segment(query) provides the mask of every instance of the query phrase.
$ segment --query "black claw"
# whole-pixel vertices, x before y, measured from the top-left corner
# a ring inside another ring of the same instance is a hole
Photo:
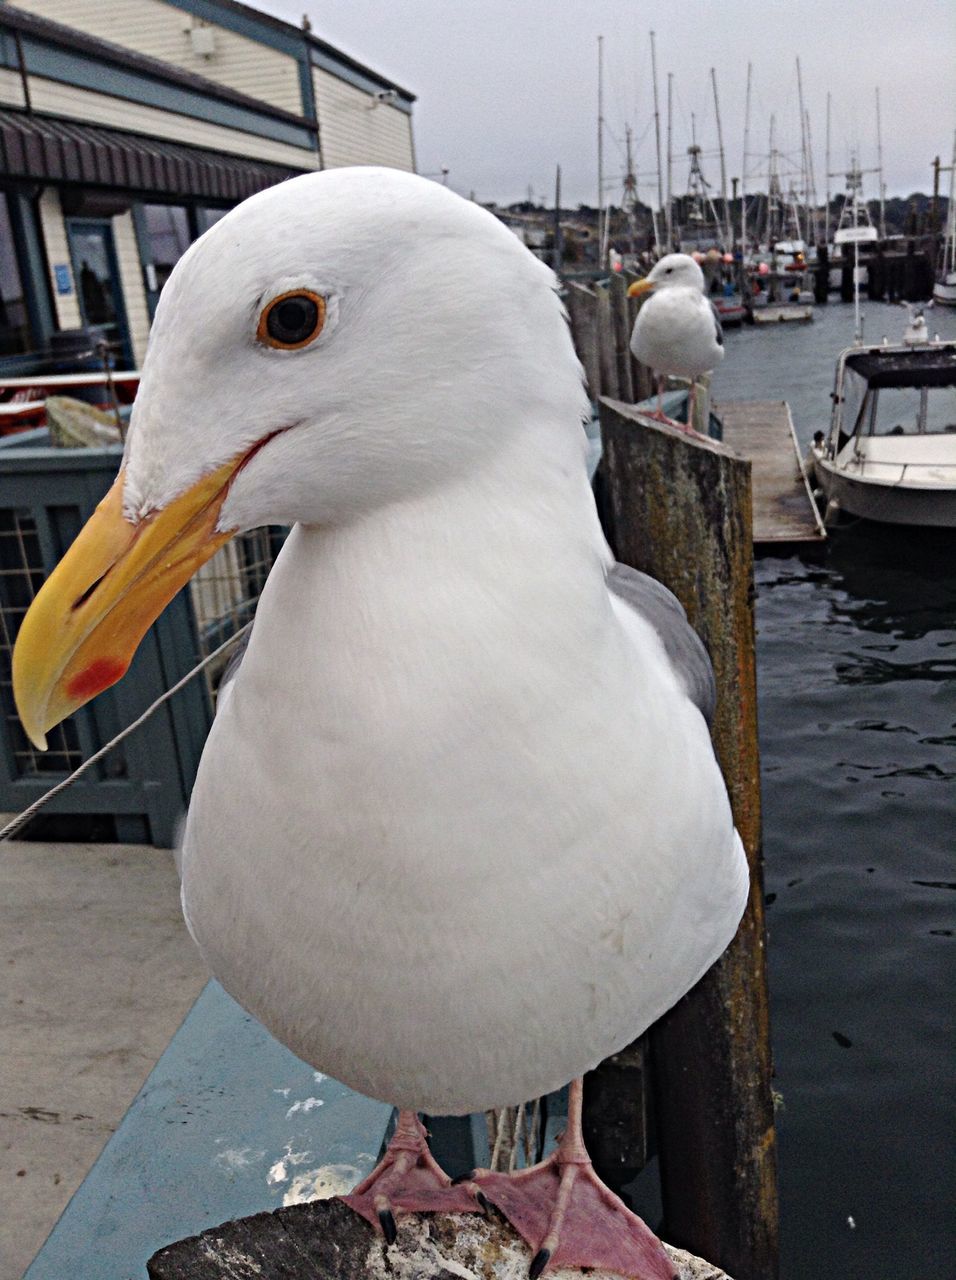
[[[551,1258],[551,1250],[543,1248],[539,1250],[532,1260],[529,1270],[529,1280],[538,1280],[546,1268]]]
[[[394,1244],[397,1238],[397,1228],[394,1216],[390,1209],[386,1209],[378,1212],[378,1219],[387,1244],[390,1245]]]
[[[478,1190],[474,1194],[479,1205],[486,1216],[490,1213],[490,1203],[482,1191]]]

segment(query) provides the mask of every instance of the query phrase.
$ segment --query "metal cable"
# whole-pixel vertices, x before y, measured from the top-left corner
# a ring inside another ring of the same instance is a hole
[[[188,683],[191,679],[222,654],[238,642],[243,635],[253,626],[251,619],[229,638],[204,658],[168,690],[155,700],[141,715],[87,759],[70,775],[41,796],[0,830],[0,843],[10,839],[46,804],[70,786],[114,747],[130,735],[151,717],[157,709]]]

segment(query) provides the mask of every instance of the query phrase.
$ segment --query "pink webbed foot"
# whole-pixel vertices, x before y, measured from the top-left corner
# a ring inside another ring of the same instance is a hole
[[[634,1280],[676,1280],[676,1268],[658,1238],[595,1174],[581,1137],[581,1081],[575,1081],[571,1088],[568,1127],[556,1151],[539,1164],[510,1175],[477,1170],[473,1180],[490,1202],[496,1206],[535,1252],[529,1269],[529,1280],[537,1280],[549,1267],[603,1268]]]
[[[650,419],[667,425],[696,438],[702,438],[700,433],[694,428],[685,423],[671,418],[661,409],[650,411],[643,411],[643,416]]]
[[[454,1183],[435,1160],[427,1146],[427,1134],[423,1124],[412,1111],[400,1111],[395,1133],[378,1165],[351,1193],[340,1198],[352,1209],[381,1230],[388,1244],[393,1244],[397,1236],[395,1215],[403,1212],[456,1213],[483,1212],[487,1203],[471,1182]]]

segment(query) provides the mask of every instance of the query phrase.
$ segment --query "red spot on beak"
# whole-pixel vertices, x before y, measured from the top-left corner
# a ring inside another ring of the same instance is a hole
[[[109,658],[99,658],[92,663],[86,669],[76,674],[67,684],[66,691],[71,698],[84,701],[90,699],[115,683],[124,675],[128,664],[122,660]]]

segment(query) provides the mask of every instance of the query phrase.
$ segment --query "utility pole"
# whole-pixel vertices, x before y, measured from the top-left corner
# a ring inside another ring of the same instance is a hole
[[[663,214],[663,187],[660,122],[655,35],[653,29],[650,34],[654,112],[657,170],[658,208]],[[661,257],[661,248],[659,237],[655,234],[657,253]],[[656,229],[659,224],[656,218],[654,224]]]

